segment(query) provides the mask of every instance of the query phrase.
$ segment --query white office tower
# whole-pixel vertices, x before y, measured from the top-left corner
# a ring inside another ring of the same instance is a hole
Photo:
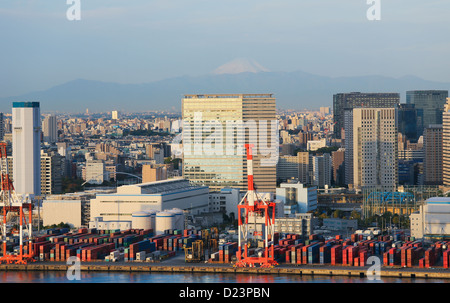
[[[345,116],[345,124],[352,126],[345,129],[346,153],[346,166],[350,165],[350,169],[346,169],[346,173],[353,174],[346,176],[347,181],[354,181],[346,184],[352,184],[357,189],[377,186],[382,187],[386,190],[392,190],[396,186],[398,178],[397,174],[398,170],[397,161],[398,144],[395,109],[393,108],[353,108],[351,115],[348,111]]]
[[[45,142],[52,143],[56,142],[58,137],[57,134],[57,123],[56,116],[52,115],[47,115],[44,119],[42,123],[42,129],[44,140]]]
[[[13,174],[15,190],[17,194],[26,194],[39,196],[41,193],[41,171],[40,148],[41,127],[40,114],[40,107],[39,102],[13,102],[12,114],[13,134]]]

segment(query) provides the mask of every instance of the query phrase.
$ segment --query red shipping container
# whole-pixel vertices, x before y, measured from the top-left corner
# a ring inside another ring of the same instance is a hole
[[[360,261],[360,265],[361,267],[365,266],[368,256],[368,255],[367,251],[360,251],[359,255]]]
[[[296,252],[296,258],[297,264],[302,264],[302,248],[298,248]]]
[[[443,267],[445,268],[449,268],[449,263],[450,249],[448,249],[443,252]]]
[[[389,264],[389,252],[385,252],[384,254],[383,252],[383,264],[384,266],[388,266]]]

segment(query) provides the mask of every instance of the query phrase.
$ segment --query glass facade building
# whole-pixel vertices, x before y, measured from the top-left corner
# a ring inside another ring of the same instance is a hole
[[[183,176],[193,184],[209,186],[210,191],[219,191],[225,187],[232,187],[247,190],[247,163],[244,145],[248,143],[253,144],[253,170],[255,189],[259,192],[275,192],[276,186],[276,166],[278,159],[278,149],[279,143],[275,99],[271,94],[215,94],[213,95],[187,95],[182,99],[183,131]]]
[[[414,104],[399,104],[397,111],[398,131],[400,133],[408,140],[412,142],[417,142],[419,135],[418,136],[419,130],[418,125],[423,125],[423,109],[416,109]]]
[[[448,90],[416,90],[412,91],[406,91],[406,104],[414,104],[416,109],[423,111],[423,118],[422,122],[418,126],[418,136],[422,135],[425,128],[427,128],[429,125],[442,124],[442,117],[446,100],[448,96]]]
[[[354,108],[362,107],[377,108],[396,108],[400,102],[400,93],[370,93],[352,92],[350,93],[341,93],[333,95],[333,110],[334,132],[335,138],[341,139],[341,133],[344,128],[344,114],[345,110],[350,110]]]

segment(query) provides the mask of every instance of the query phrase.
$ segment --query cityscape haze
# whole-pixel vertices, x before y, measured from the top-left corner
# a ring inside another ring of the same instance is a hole
[[[169,300],[232,297],[220,283],[217,291],[191,289],[181,275],[229,275],[234,282],[252,282],[255,275],[268,277],[270,282],[285,281],[280,275],[293,282],[304,276],[344,276],[352,282],[379,282],[385,279],[432,279],[446,282],[450,277],[450,71],[448,33],[450,4],[443,1],[342,1],[324,0],[284,1],[125,0],[5,1],[0,4],[0,174],[2,186],[0,196],[0,275],[7,283],[9,271],[67,271],[67,281],[83,281],[82,271],[94,281],[98,271],[127,274],[137,271],[157,277],[169,272],[175,285],[168,295]],[[269,297],[272,282],[245,288],[244,298]]]

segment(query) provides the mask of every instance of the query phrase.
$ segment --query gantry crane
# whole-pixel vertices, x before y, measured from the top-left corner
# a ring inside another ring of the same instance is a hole
[[[188,263],[196,262],[200,262],[205,260],[204,243],[202,240],[197,240],[193,242],[192,242],[190,247],[184,247],[185,253],[185,262],[190,262]]]
[[[236,267],[254,267],[258,265],[262,267],[271,267],[278,264],[274,259],[274,242],[275,208],[275,203],[271,201],[263,201],[255,191],[253,179],[253,163],[252,144],[245,144],[247,155],[248,192],[246,194],[238,205],[238,250],[236,255],[237,259]],[[250,256],[248,250],[252,239],[255,241],[263,242],[262,248],[263,250],[261,254],[256,256]]]
[[[31,200],[23,197],[19,198],[16,194],[14,188],[13,183],[9,176],[8,169],[8,162],[6,148],[6,143],[0,141],[0,165],[1,179],[0,206],[2,207],[3,217],[2,239],[3,245],[3,256],[0,257],[0,263],[5,263],[9,264],[13,263],[20,264],[27,264],[28,261],[33,261],[34,252],[31,251],[32,221],[32,211],[33,205]],[[19,213],[19,254],[11,254],[7,252],[7,214],[14,212]],[[28,227],[28,233],[29,245],[27,254],[24,254],[23,244],[24,238],[23,225],[26,224],[26,218],[24,214],[24,209],[28,209],[29,216]]]

